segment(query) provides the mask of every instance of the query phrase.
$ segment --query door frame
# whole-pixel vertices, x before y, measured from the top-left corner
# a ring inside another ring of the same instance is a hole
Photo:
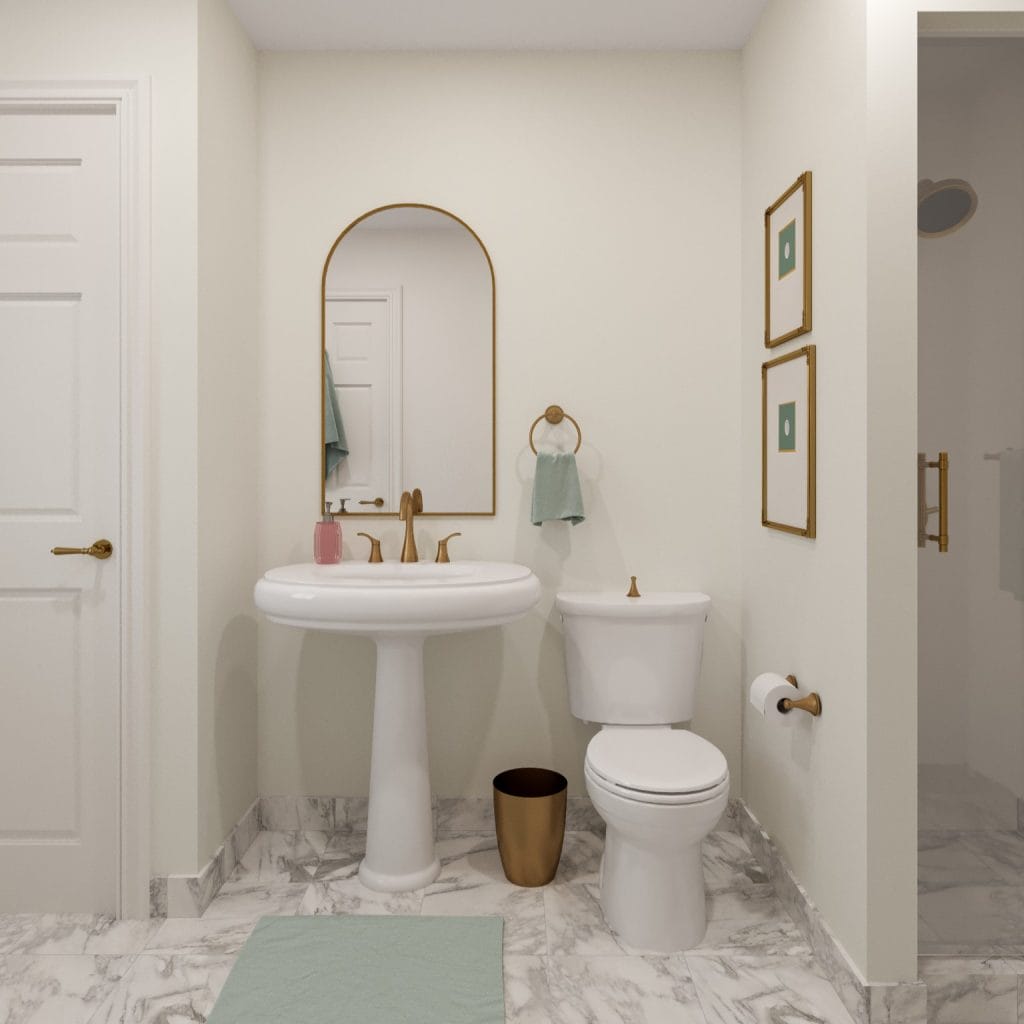
[[[117,910],[120,917],[148,918],[149,912],[150,840],[150,698],[149,625],[147,617],[147,453],[149,437],[150,334],[150,83],[148,79],[0,81],[0,108],[25,112],[75,110],[96,106],[112,109],[119,128],[121,177],[120,214],[120,432],[120,517],[118,542],[121,590],[119,699],[120,707]]]

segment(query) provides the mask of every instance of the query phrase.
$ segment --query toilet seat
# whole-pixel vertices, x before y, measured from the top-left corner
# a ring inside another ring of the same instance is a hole
[[[728,790],[728,767],[724,755],[712,744],[693,733],[683,730],[638,728],[606,728],[591,740],[586,753],[585,772],[592,783],[623,798],[644,803],[676,805],[701,802],[716,798],[723,789]]]

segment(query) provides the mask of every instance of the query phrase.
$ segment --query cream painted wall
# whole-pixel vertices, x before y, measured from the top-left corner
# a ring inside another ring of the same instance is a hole
[[[803,686],[821,691],[825,712],[819,720],[802,719],[791,730],[774,729],[745,704],[743,735],[744,797],[774,839],[864,976],[876,982],[916,977],[913,728],[894,739],[887,724],[869,717],[873,676],[898,672],[907,721],[913,721],[913,641],[900,621],[894,639],[875,607],[907,592],[914,539],[899,517],[913,513],[900,473],[905,470],[913,484],[913,384],[901,396],[884,395],[881,381],[907,381],[878,359],[871,334],[874,240],[870,234],[874,203],[889,204],[888,193],[872,191],[871,143],[883,129],[870,100],[870,17],[864,3],[852,1],[824,5],[808,0],[772,0],[743,53],[743,588],[744,690],[760,671],[794,672]],[[817,345],[817,537],[813,542],[760,526],[760,363],[809,342]],[[770,352],[763,347],[763,212],[803,170],[813,170],[814,328],[811,334]],[[894,434],[878,448],[868,444],[879,424],[890,423]],[[891,880],[884,896],[874,869],[884,856]],[[884,794],[874,770],[881,764],[895,771]],[[872,670],[884,649],[891,662]],[[885,325],[879,322],[877,336],[889,339]],[[883,855],[883,829],[890,831]]]
[[[5,0],[0,38],[0,69],[8,81],[150,79],[152,92],[151,111],[151,352],[152,392],[150,418],[153,455],[149,468],[151,545],[147,605],[150,612],[153,733],[152,782],[153,816],[152,858],[154,871],[193,871],[197,865],[196,658],[197,630],[197,402],[196,398],[197,242],[197,4],[163,0],[141,4],[125,0],[53,0],[42,5],[31,0]]]
[[[920,363],[920,430],[922,447],[932,452],[945,447],[952,457],[951,523],[954,537],[948,555],[938,559],[933,549],[920,554],[921,655],[920,754],[922,762],[964,763],[1024,796],[1024,694],[1019,686],[1024,655],[1024,604],[999,589],[999,463],[983,460],[983,453],[1024,446],[1024,298],[1018,285],[1024,274],[1024,192],[1019,171],[1024,159],[1024,40],[926,43],[920,51],[920,174],[925,178],[965,177],[980,194],[977,214],[961,231],[941,239],[920,241],[919,318],[923,357]]]
[[[739,508],[739,68],[737,55],[261,55],[261,59],[261,293],[260,568],[308,559],[318,502],[319,281],[323,259],[339,230],[364,211],[388,202],[420,201],[448,208],[471,224],[490,250],[498,281],[498,515],[493,519],[422,520],[417,533],[422,552],[453,528],[465,533],[452,547],[456,557],[514,559],[534,567],[545,588],[538,609],[513,627],[427,642],[427,667],[433,788],[440,795],[488,794],[496,770],[536,762],[567,773],[573,793],[582,793],[583,749],[593,731],[569,716],[554,592],[559,588],[624,588],[633,572],[644,589],[698,588],[714,596],[695,727],[724,750],[738,780]],[[263,794],[359,794],[367,792],[374,653],[369,641],[300,632],[260,622],[259,790]],[[579,457],[589,520],[578,527],[528,524],[532,466],[527,446],[528,424],[551,402],[559,402],[580,420],[586,440]],[[345,557],[365,557],[360,520],[345,523]],[[376,519],[389,558],[401,544],[395,522]]]
[[[198,827],[196,855],[200,864],[206,862],[256,796],[256,624],[251,592],[256,573],[258,539],[256,506],[258,463],[255,435],[258,412],[257,342],[259,302],[253,283],[257,274],[258,89],[256,52],[224,0],[201,0],[198,25],[198,202],[199,206],[198,375]]]

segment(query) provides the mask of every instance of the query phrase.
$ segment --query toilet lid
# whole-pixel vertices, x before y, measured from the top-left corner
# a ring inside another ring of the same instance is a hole
[[[586,761],[596,774],[619,786],[642,792],[669,794],[696,793],[716,787],[727,778],[728,769],[725,757],[714,745],[689,731],[672,729],[615,728],[603,730],[592,739],[587,749]]]

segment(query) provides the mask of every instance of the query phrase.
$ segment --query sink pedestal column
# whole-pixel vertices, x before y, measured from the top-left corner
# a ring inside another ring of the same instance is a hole
[[[441,868],[434,849],[433,821],[428,763],[422,636],[378,635],[376,639],[377,656],[366,855],[359,868],[360,881],[370,889],[388,892],[410,891],[426,886],[438,876]]]

